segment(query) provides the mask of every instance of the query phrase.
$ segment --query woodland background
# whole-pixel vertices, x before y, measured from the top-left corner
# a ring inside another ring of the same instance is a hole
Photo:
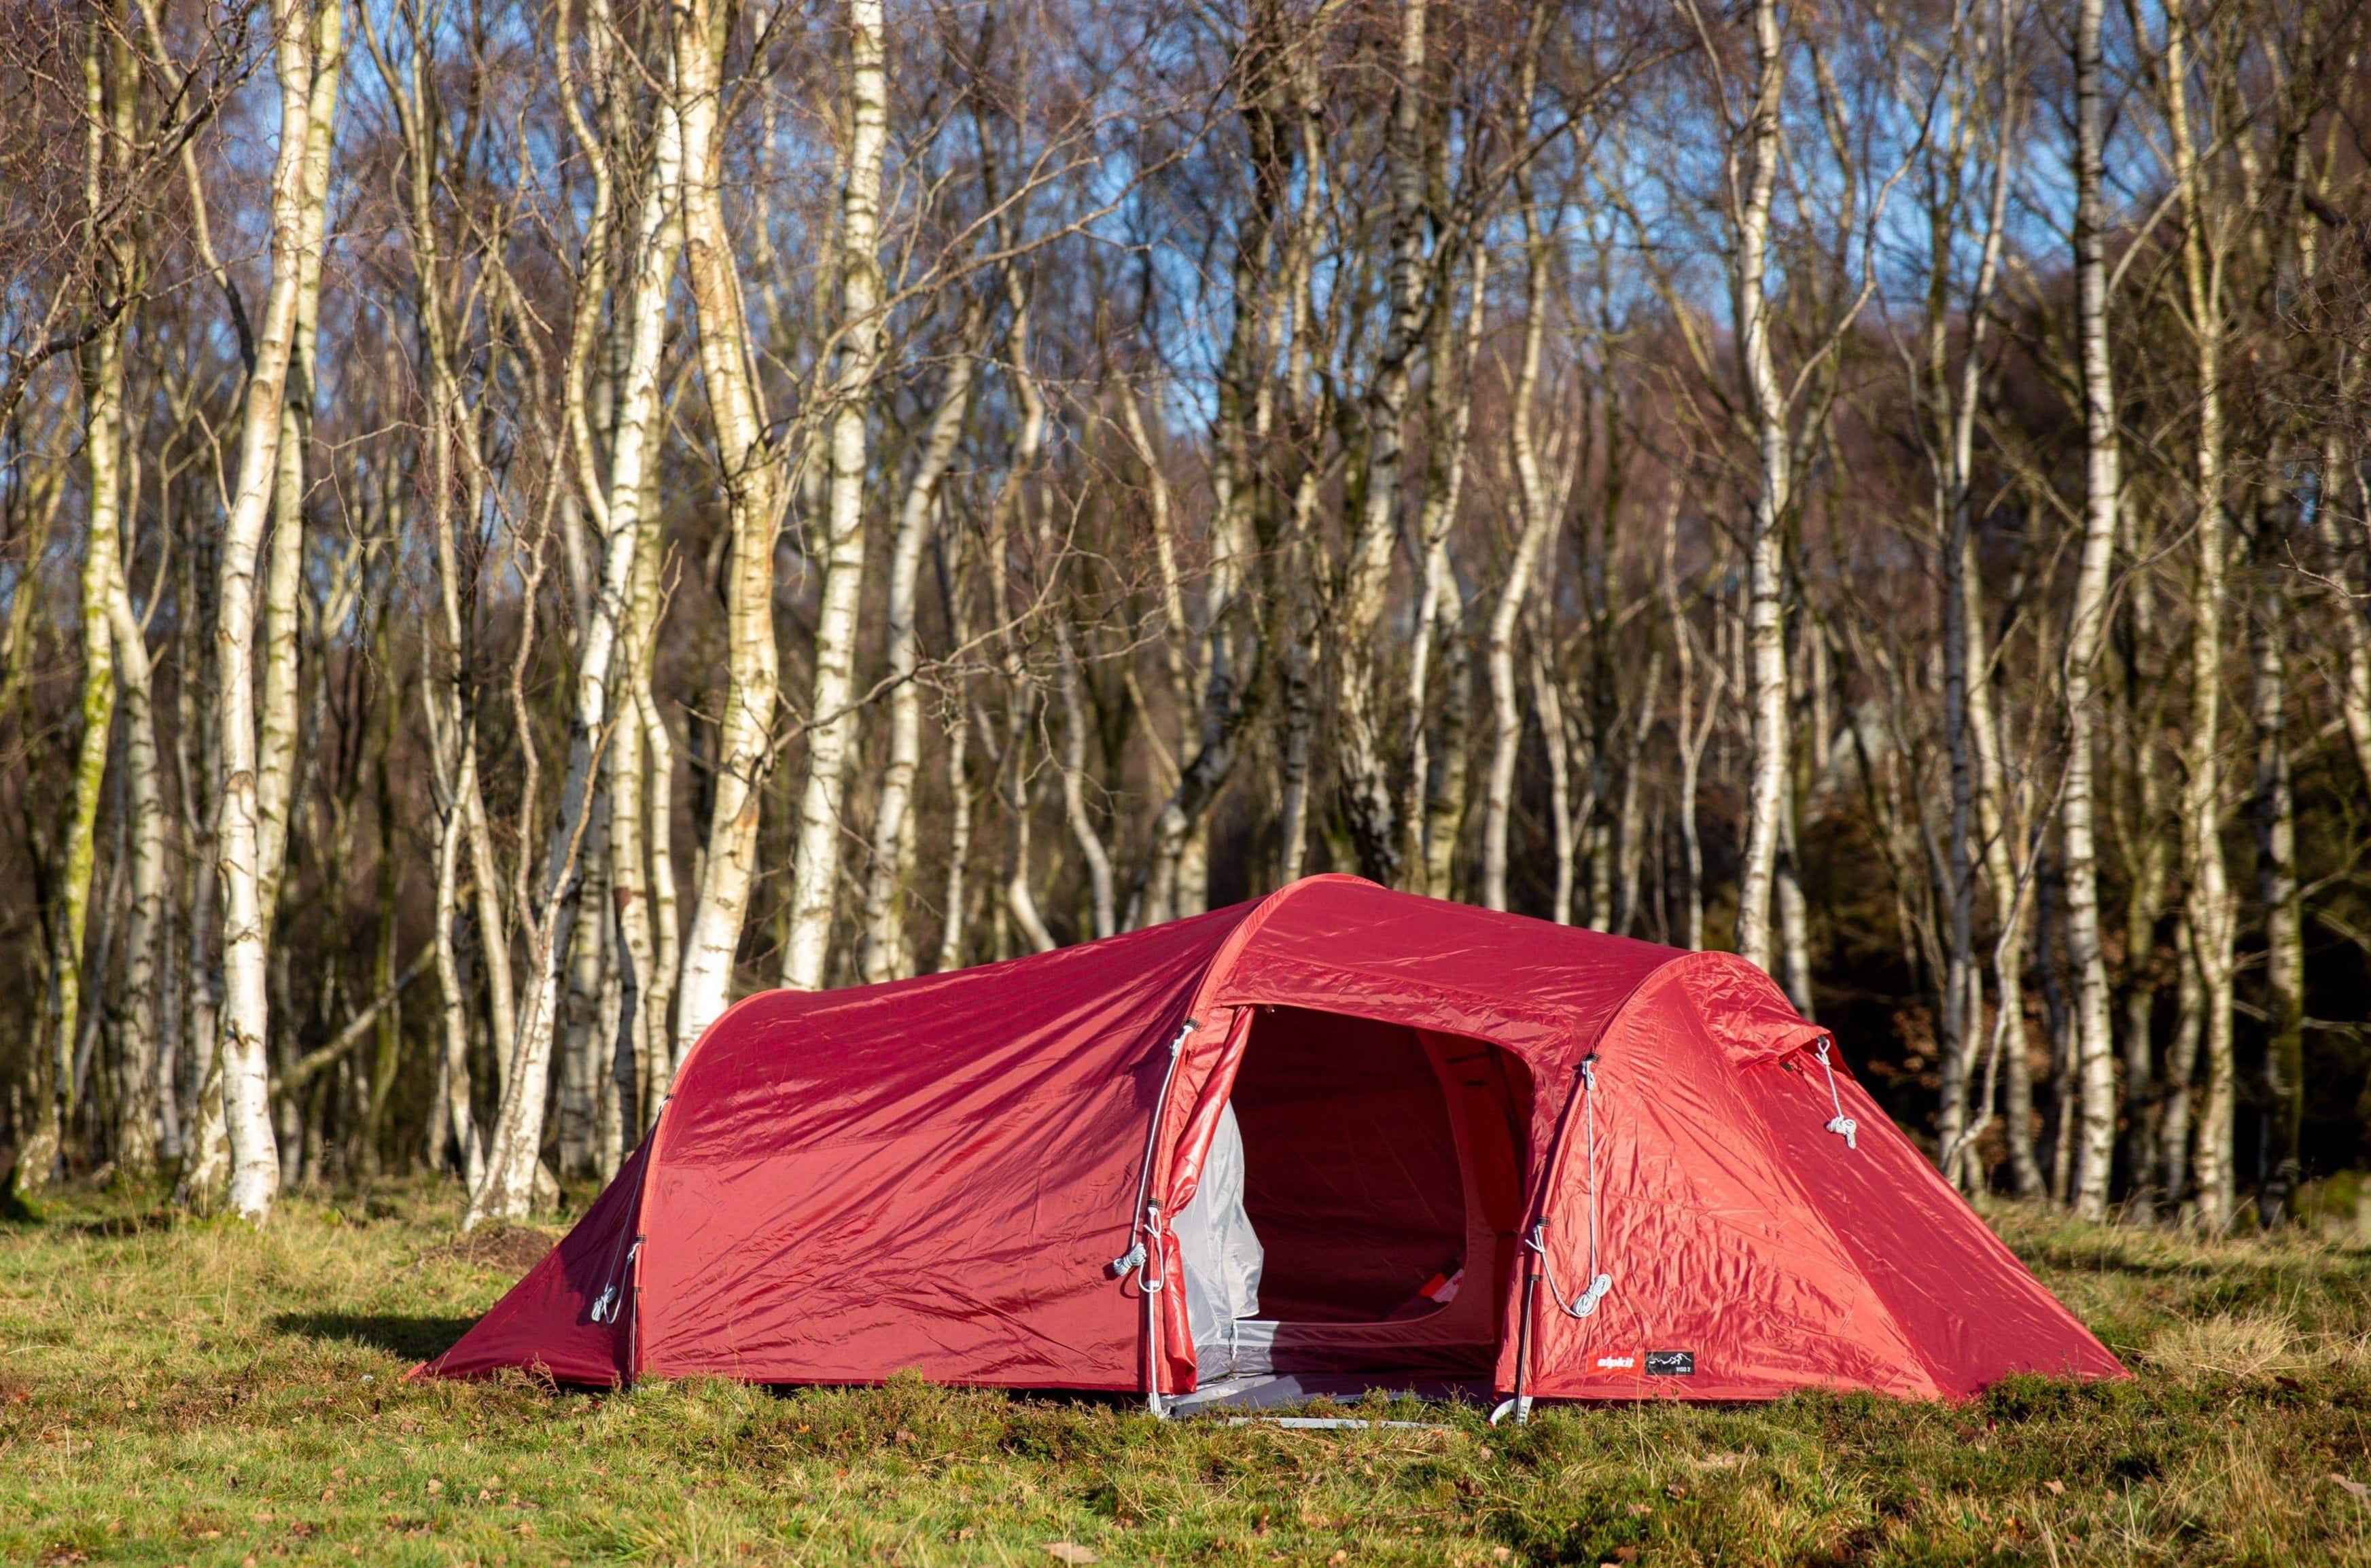
[[[947,970],[1200,911],[1323,870],[1763,962],[1963,1187],[2214,1228],[2290,1219],[2300,1181],[2363,1159],[2371,964],[2371,193],[2365,9],[2340,0],[19,0],[0,19],[0,1132],[17,1199],[60,1178],[172,1181],[181,1202],[265,1216],[282,1187],[434,1167],[468,1184],[471,1217],[516,1218],[632,1146],[691,1040],[736,994]]]

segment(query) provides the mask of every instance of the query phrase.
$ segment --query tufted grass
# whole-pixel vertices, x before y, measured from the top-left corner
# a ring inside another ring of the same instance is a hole
[[[65,1194],[36,1223],[0,1226],[0,1562],[177,1563],[2371,1563],[2371,1252],[2302,1237],[2208,1243],[2000,1212],[2003,1234],[2139,1374],[2134,1383],[2086,1388],[2020,1379],[1964,1408],[1815,1396],[1757,1408],[1545,1410],[1529,1428],[1491,1430],[1475,1412],[1371,1403],[1354,1413],[1417,1417],[1435,1428],[1318,1432],[1152,1420],[1114,1403],[936,1389],[908,1378],[878,1389],[774,1392],[718,1382],[652,1383],[616,1396],[553,1392],[526,1381],[405,1385],[403,1369],[447,1343],[549,1244],[539,1231],[457,1239],[451,1190],[415,1183],[331,1202],[294,1199],[268,1229],[175,1218],[134,1196]]]

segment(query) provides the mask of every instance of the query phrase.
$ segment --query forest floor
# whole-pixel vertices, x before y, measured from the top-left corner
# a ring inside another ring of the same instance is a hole
[[[1995,1221],[2041,1275],[2136,1371],[2133,1382],[2084,1388],[2024,1378],[1964,1407],[1812,1396],[1761,1407],[1544,1409],[1529,1427],[1491,1429],[1475,1411],[1374,1401],[1352,1413],[1417,1419],[1426,1427],[1309,1431],[1194,1420],[1164,1424],[1117,1404],[943,1389],[904,1379],[879,1389],[773,1392],[720,1382],[647,1383],[625,1394],[558,1393],[527,1382],[406,1384],[405,1368],[446,1345],[549,1244],[539,1230],[458,1238],[451,1190],[411,1184],[337,1202],[293,1199],[267,1230],[173,1218],[131,1197],[64,1193],[38,1223],[0,1226],[0,1562],[175,1562],[1135,1563],[2251,1562],[2371,1562],[2371,1251],[2320,1239],[2192,1241],[2003,1211]]]

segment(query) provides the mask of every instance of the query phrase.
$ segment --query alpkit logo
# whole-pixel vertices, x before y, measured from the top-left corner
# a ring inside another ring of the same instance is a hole
[[[1602,1371],[1636,1371],[1640,1361],[1637,1353],[1615,1353],[1597,1355],[1592,1363],[1595,1368]]]

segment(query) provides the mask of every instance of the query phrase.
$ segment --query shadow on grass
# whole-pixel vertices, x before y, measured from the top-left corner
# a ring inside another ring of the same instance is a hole
[[[411,1361],[430,1360],[451,1347],[478,1320],[473,1317],[329,1313],[278,1314],[271,1320],[275,1330],[322,1341],[345,1343],[382,1350]]]
[[[170,1207],[143,1210],[95,1218],[64,1222],[58,1228],[63,1234],[93,1239],[123,1239],[172,1228],[179,1216]]]

